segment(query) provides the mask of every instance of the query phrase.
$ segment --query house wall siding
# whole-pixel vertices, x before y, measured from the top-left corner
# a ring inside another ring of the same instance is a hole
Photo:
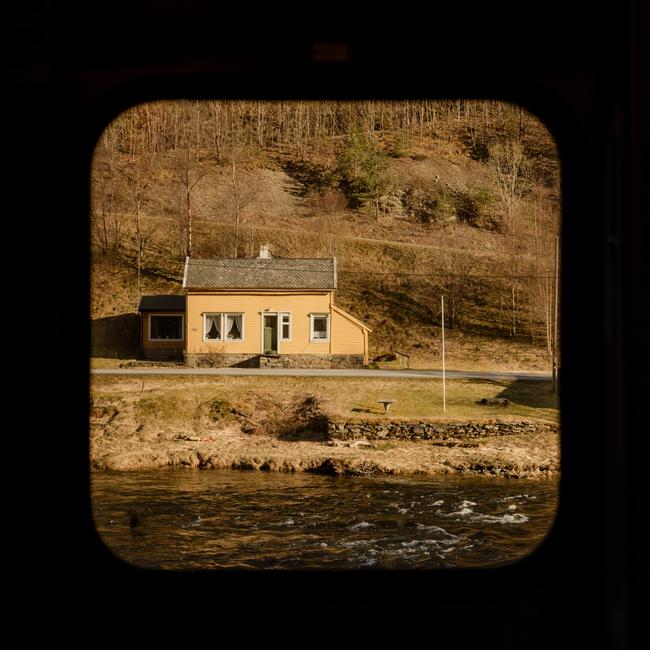
[[[252,355],[261,354],[262,312],[287,312],[291,314],[291,340],[279,340],[279,355],[361,355],[367,364],[367,333],[357,324],[332,309],[332,291],[314,292],[189,292],[187,298],[186,333],[186,354],[203,354]],[[203,341],[203,313],[244,313],[244,338],[240,341]],[[310,315],[314,313],[330,314],[330,341],[310,342]]]
[[[333,312],[332,317],[331,330],[336,333],[332,338],[332,354],[364,354],[364,338],[363,329],[346,318],[337,312]]]
[[[330,342],[310,342],[310,313],[330,313],[332,294],[327,291],[304,293],[276,292],[221,293],[215,292],[189,292],[187,298],[187,353],[261,354],[261,341],[262,312],[266,311],[291,313],[291,341],[279,341],[279,354],[331,354]],[[203,341],[203,313],[244,313],[244,339],[240,341]]]

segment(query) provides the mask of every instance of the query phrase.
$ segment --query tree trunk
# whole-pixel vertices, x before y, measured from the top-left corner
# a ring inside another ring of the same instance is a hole
[[[186,256],[191,258],[192,254],[192,212],[190,198],[190,194],[188,191],[187,198],[187,249]]]
[[[186,191],[187,228],[186,257],[192,257],[192,220],[191,197],[190,174],[190,149],[188,146],[187,153],[185,175],[185,179],[184,183]]]
[[[517,335],[516,308],[516,292],[515,283],[513,277],[511,284],[511,328],[510,337]]]
[[[232,181],[233,195],[235,207],[235,238],[233,255],[234,259],[238,257],[239,231],[240,226],[241,210],[237,188],[236,177],[236,167],[234,159],[232,162]]]

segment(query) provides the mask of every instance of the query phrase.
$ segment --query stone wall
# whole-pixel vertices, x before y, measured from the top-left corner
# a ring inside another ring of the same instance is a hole
[[[515,421],[511,422],[498,420],[487,422],[446,422],[391,420],[379,420],[329,421],[328,426],[328,436],[332,439],[346,440],[353,439],[382,439],[439,440],[476,438],[492,436],[536,433],[543,430],[549,431],[559,431],[559,424],[539,422]]]

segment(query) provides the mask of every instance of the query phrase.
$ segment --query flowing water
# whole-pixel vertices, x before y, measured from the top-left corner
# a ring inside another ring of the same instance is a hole
[[[106,545],[119,557],[144,568],[186,569],[251,568],[257,569],[486,567],[509,563],[528,554],[541,542],[552,525],[557,505],[557,481],[508,480],[474,477],[330,477],[307,474],[286,474],[240,471],[154,470],[130,472],[93,472],[92,479],[93,512],[96,528]]]

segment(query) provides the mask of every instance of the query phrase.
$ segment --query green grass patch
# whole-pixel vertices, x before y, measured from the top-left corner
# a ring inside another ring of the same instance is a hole
[[[405,418],[447,417],[452,418],[474,418],[508,416],[520,416],[556,420],[559,413],[557,399],[551,392],[551,382],[531,381],[497,381],[469,379],[446,381],[446,410],[443,409],[443,396],[442,381],[438,379],[426,380],[395,380],[369,382],[359,387],[354,397],[345,398],[342,394],[339,403],[341,415],[349,414],[358,417],[377,416],[386,417],[381,400],[395,400],[389,407],[388,417]],[[507,398],[508,407],[480,405],[480,399]]]
[[[186,399],[172,392],[165,391],[163,392],[158,392],[154,395],[150,394],[137,400],[135,404],[135,412],[137,419],[141,422],[160,420],[171,422],[183,417],[183,413],[187,410],[181,407],[180,402],[186,402]]]

